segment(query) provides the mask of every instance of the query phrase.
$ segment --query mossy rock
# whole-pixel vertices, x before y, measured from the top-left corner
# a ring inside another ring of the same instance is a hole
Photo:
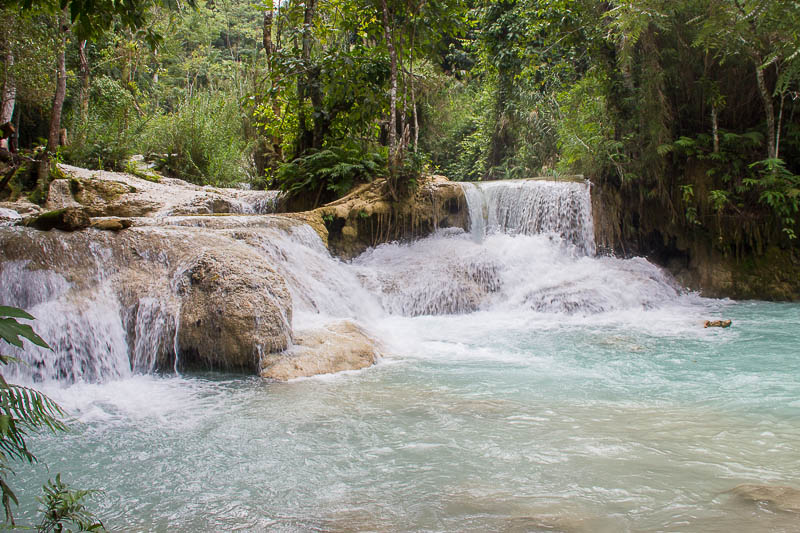
[[[29,218],[24,221],[24,225],[30,227],[43,231],[48,231],[52,229],[58,229],[64,231],[74,231],[86,228],[90,226],[90,219],[84,208],[68,207],[66,208],[45,212],[39,215]]]

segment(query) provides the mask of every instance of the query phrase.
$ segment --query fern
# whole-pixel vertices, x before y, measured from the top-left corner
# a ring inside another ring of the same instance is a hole
[[[0,502],[4,508],[6,522],[14,527],[12,504],[18,505],[18,498],[6,481],[9,474],[14,474],[11,461],[36,462],[38,458],[28,449],[27,439],[30,432],[46,429],[54,432],[65,431],[67,427],[63,420],[67,415],[55,402],[40,392],[28,387],[8,383],[0,372]],[[70,490],[57,475],[55,482],[51,480],[44,488],[44,498],[39,500],[46,505],[39,531],[64,531],[63,524],[70,523],[79,527],[81,531],[105,531],[103,525],[86,510],[81,501],[90,492]],[[43,348],[50,349],[48,345],[29,325],[19,323],[16,319],[33,320],[32,316],[24,311],[13,307],[0,306],[0,339],[21,349],[24,339]],[[6,365],[20,362],[16,358],[0,355],[0,364]]]
[[[345,145],[331,147],[309,153],[290,162],[282,164],[277,171],[276,180],[281,189],[295,195],[306,193],[313,193],[322,187],[340,196],[346,193],[358,182],[366,182],[386,173],[386,159],[380,152],[360,150],[360,148]]]
[[[61,481],[59,473],[54,481],[50,479],[43,489],[44,495],[38,499],[42,505],[41,511],[42,519],[36,530],[42,533],[59,532],[64,531],[64,524],[71,524],[78,527],[77,531],[88,532],[105,531],[103,524],[87,509],[83,502],[86,497],[91,495],[96,491],[74,490]]]

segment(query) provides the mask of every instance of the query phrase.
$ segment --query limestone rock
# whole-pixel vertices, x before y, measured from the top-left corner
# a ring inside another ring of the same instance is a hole
[[[22,216],[15,210],[7,208],[0,207],[0,226],[4,226],[13,225],[22,220]]]
[[[170,214],[174,216],[185,215],[201,215],[219,213],[242,213],[242,207],[234,201],[215,194],[205,194],[197,197],[187,204],[177,206],[173,208]]]
[[[65,208],[45,212],[25,220],[25,225],[39,230],[46,231],[53,229],[57,229],[65,231],[74,231],[87,228],[90,224],[89,216],[83,208],[75,207],[67,207]]]
[[[313,211],[323,221],[328,233],[328,245],[331,252],[345,259],[350,259],[360,254],[370,247],[387,242],[411,240],[426,236],[440,228],[459,227],[465,230],[469,228],[469,222],[465,196],[460,185],[440,176],[427,176],[420,178],[416,191],[399,202],[391,202],[385,179],[380,179],[357,187],[347,196]]]
[[[730,491],[741,499],[749,501],[757,502],[761,501],[769,503],[779,510],[794,512],[800,512],[800,490],[791,487],[753,484],[741,484]]]
[[[380,350],[376,342],[361,327],[350,321],[346,320],[329,324],[324,327],[296,332],[293,346],[284,352],[267,356],[262,359],[262,377],[283,381],[299,377],[306,377],[315,375],[362,369],[372,365],[380,355]]]
[[[70,184],[70,180],[64,179],[55,179],[50,183],[47,200],[45,207],[48,210],[56,210],[71,207],[78,207],[82,206],[73,197]]]
[[[274,211],[279,193],[275,191],[260,191],[226,188],[202,187],[177,179],[163,177],[157,180],[143,179],[132,174],[102,171],[91,171],[67,165],[59,165],[60,169],[69,179],[56,180],[54,202],[60,202],[64,208],[68,202],[76,202],[86,208],[91,217],[132,217],[211,214],[218,213],[265,213]]]
[[[42,208],[39,206],[25,199],[19,199],[13,202],[0,202],[0,208],[14,211],[23,217],[36,215],[42,212]]]
[[[704,328],[715,327],[726,328],[731,327],[732,321],[728,319],[729,320],[716,320],[712,321],[706,320],[704,323]]]
[[[181,365],[188,368],[234,369],[255,372],[263,354],[286,349],[291,338],[291,299],[282,278],[257,256],[228,249],[208,249],[204,250],[190,261],[178,283],[178,293],[182,298],[178,338]]]
[[[109,217],[105,218],[97,218],[91,221],[91,227],[99,230],[114,231],[118,231],[129,228],[132,224],[132,220],[123,218],[113,217]]]

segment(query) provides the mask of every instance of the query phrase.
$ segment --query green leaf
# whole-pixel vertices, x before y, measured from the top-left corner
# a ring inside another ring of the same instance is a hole
[[[22,348],[23,346],[23,338],[27,339],[31,342],[46,349],[51,349],[47,343],[33,330],[31,326],[25,324],[21,324],[12,318],[0,318],[0,338],[13,345]]]
[[[34,320],[34,317],[29,314],[23,310],[15,307],[5,306],[0,306],[0,316],[19,318],[30,320]]]

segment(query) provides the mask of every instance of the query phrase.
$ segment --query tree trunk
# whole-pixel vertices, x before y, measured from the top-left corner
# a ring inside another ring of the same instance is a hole
[[[304,12],[304,18],[302,36],[302,50],[301,55],[303,67],[303,73],[299,74],[297,78],[297,94],[299,103],[298,110],[298,117],[299,131],[295,156],[301,156],[313,146],[314,142],[314,134],[313,129],[308,128],[306,122],[306,116],[304,108],[304,103],[308,95],[308,90],[309,86],[312,82],[310,74],[311,34],[311,27],[315,13],[316,4],[316,0],[307,0]]]
[[[759,54],[753,52],[752,59],[755,65],[756,78],[759,92],[764,109],[767,126],[767,158],[776,158],[776,132],[774,108],[771,94],[767,87],[762,66],[763,62]]]
[[[52,106],[51,117],[48,133],[48,141],[45,151],[42,155],[37,168],[38,188],[44,192],[48,186],[51,163],[51,156],[56,152],[59,143],[61,126],[61,118],[66,91],[66,77],[65,54],[69,24],[69,15],[66,7],[59,16],[60,44],[57,57],[57,73],[56,88]]]
[[[2,94],[2,104],[0,107],[0,125],[10,122],[12,119],[16,101],[16,84],[13,73],[11,69],[14,63],[14,55],[10,50],[6,52],[5,61],[5,73]],[[8,149],[10,145],[10,139],[3,139],[0,143],[1,148]]]
[[[275,80],[273,76],[274,66],[274,54],[277,48],[272,38],[274,19],[274,6],[272,0],[264,13],[262,21],[262,42],[265,53],[266,77],[270,84],[270,92],[265,96],[263,105],[269,105],[276,119],[281,116],[280,106],[274,94],[274,88]],[[263,175],[265,170],[269,166],[274,166],[275,162],[283,160],[281,137],[272,134],[268,139],[260,139],[256,151],[257,171],[259,175]],[[263,135],[255,132],[256,136]]]
[[[272,35],[273,17],[273,8],[270,0],[270,4],[269,8],[265,10],[263,17],[262,30],[262,41],[265,51],[268,71],[271,71],[271,63],[273,51]]]
[[[390,113],[388,133],[388,141],[390,157],[390,170],[392,173],[396,170],[397,162],[397,91],[397,55],[393,40],[393,33],[390,20],[387,0],[381,0],[383,16],[384,35],[389,53],[390,57]]]
[[[713,148],[713,153],[719,153],[719,141],[718,118],[718,114],[716,106],[712,104],[711,114],[712,126]]]
[[[66,95],[66,77],[65,54],[67,39],[67,33],[69,29],[68,23],[67,12],[65,11],[60,15],[59,23],[61,34],[61,41],[57,58],[57,73],[56,88],[52,106],[51,117],[48,133],[47,151],[54,154],[58,146],[62,112],[64,100]]]
[[[86,56],[86,45],[87,41],[83,40],[79,44],[80,80],[81,80],[81,84],[79,96],[80,108],[80,119],[82,124],[85,125],[88,119],[89,93],[90,82],[89,73],[90,75],[88,60]]]
[[[776,131],[775,142],[775,158],[779,158],[780,150],[781,131],[782,125],[783,114],[786,95],[784,91],[781,95],[779,111]]]

